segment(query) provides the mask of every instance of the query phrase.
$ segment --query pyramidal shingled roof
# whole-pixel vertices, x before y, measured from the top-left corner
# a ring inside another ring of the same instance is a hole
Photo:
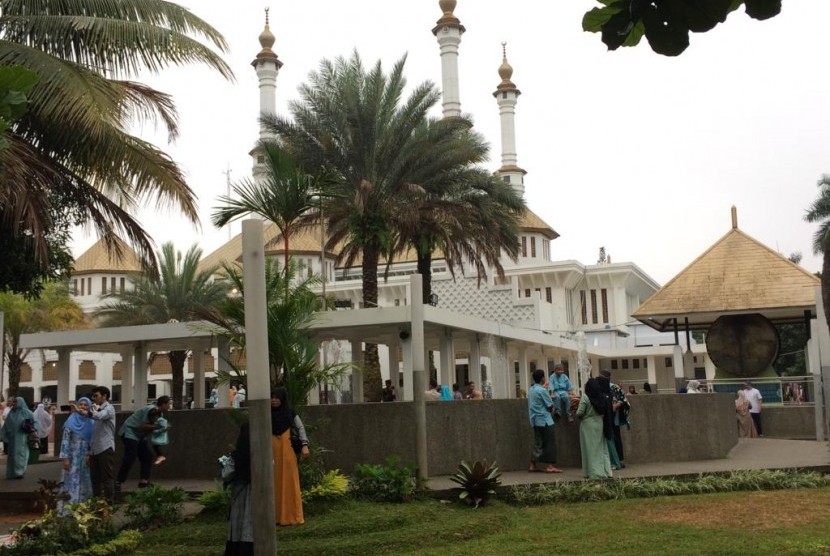
[[[722,314],[760,313],[774,322],[803,322],[806,310],[815,316],[815,288],[821,281],[812,274],[738,229],[736,216],[733,211],[733,228],[633,312],[633,317],[659,330],[667,330],[677,318],[681,327],[687,318],[691,328],[704,328]]]
[[[140,259],[132,248],[120,239],[114,238],[115,243],[120,247],[121,253],[120,257],[109,251],[105,240],[101,239],[76,259],[74,264],[73,275],[99,273],[133,273],[142,271]]]

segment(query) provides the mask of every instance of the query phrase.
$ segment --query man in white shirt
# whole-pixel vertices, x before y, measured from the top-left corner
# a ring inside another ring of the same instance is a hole
[[[750,414],[755,425],[759,437],[763,437],[761,423],[762,397],[760,392],[752,386],[751,380],[746,380],[744,383],[745,399],[750,405]]]
[[[93,404],[89,409],[88,415],[93,421],[93,435],[90,453],[91,457],[89,463],[94,495],[103,498],[112,504],[115,494],[114,490],[115,440],[116,414],[114,407],[110,402],[110,390],[104,386],[98,386],[92,389],[92,398]]]

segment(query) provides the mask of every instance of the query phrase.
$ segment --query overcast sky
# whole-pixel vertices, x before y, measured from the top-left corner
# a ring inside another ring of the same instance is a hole
[[[817,272],[821,265],[810,249],[814,227],[802,221],[806,209],[817,194],[816,180],[830,169],[830,76],[826,24],[830,19],[828,0],[787,0],[781,15],[766,22],[751,21],[741,10],[707,34],[692,35],[690,48],[677,59],[654,54],[645,42],[638,47],[608,52],[598,35],[580,31],[582,14],[597,3],[587,0],[547,3],[528,0],[459,0],[455,13],[467,30],[459,50],[461,106],[491,143],[491,170],[500,167],[499,111],[492,93],[500,80],[497,73],[503,40],[520,91],[516,120],[518,163],[525,171],[526,199],[530,207],[562,236],[551,244],[551,258],[596,263],[599,246],[604,246],[614,262],[632,261],[663,285],[730,229],[730,206],[737,205],[740,229],[784,255],[800,250],[806,269]],[[250,174],[249,151],[257,138],[258,88],[251,62],[260,48],[257,38],[263,28],[266,3],[188,0],[179,2],[223,32],[232,50],[225,58],[237,76],[234,84],[201,67],[184,67],[141,79],[175,96],[182,132],[175,144],[160,143],[184,169],[199,199],[203,227],[198,231],[175,213],[144,210],[139,217],[158,244],[172,240],[182,251],[197,241],[208,254],[228,239],[228,230],[215,230],[208,221],[217,196],[226,193],[226,168],[234,181]],[[278,78],[278,111],[285,113],[298,88],[321,59],[348,55],[356,48],[368,65],[380,58],[387,67],[407,52],[406,75],[411,85],[430,80],[440,86],[441,70],[438,45],[430,30],[441,15],[437,0],[306,1],[271,3],[271,28],[277,39],[275,50],[284,64]],[[98,238],[78,233],[73,247],[77,256]]]

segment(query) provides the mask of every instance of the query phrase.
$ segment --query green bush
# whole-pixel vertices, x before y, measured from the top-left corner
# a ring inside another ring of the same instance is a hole
[[[385,460],[385,464],[356,464],[350,483],[350,489],[353,495],[359,498],[378,501],[399,502],[407,501],[413,498],[416,484],[414,473],[415,465],[399,466],[397,462],[399,458],[391,456]]]
[[[794,470],[742,470],[721,474],[702,474],[695,478],[660,477],[613,480],[561,482],[536,485],[523,485],[513,487],[510,494],[513,501],[522,505],[544,505],[562,502],[584,502],[633,498],[639,498],[724,492],[773,490],[830,486],[830,476],[812,472],[798,472]]]
[[[130,520],[130,524],[140,529],[147,529],[163,525],[167,525],[181,521],[182,517],[182,505],[187,499],[187,495],[181,488],[165,489],[154,484],[149,487],[137,490],[126,497],[126,506],[125,513]]]
[[[324,474],[319,483],[309,489],[302,492],[302,498],[304,502],[309,502],[319,500],[332,500],[344,496],[349,491],[349,482],[348,478],[337,470],[333,470]]]
[[[203,492],[197,499],[199,503],[203,506],[203,511],[210,513],[224,513],[229,510],[230,504],[231,488],[225,488],[221,482],[215,480],[215,486],[213,490]]]
[[[66,506],[64,515],[60,515],[55,511],[49,511],[40,518],[26,523],[12,533],[14,544],[0,547],[0,556],[35,556],[60,554],[82,550],[108,542],[116,536],[110,521],[112,509],[104,500],[92,499],[82,503]]]
[[[309,444],[309,457],[304,460],[298,458],[298,466],[301,489],[305,491],[312,488],[321,482],[325,473],[324,458],[324,454],[330,451],[322,447]]]
[[[96,544],[93,550],[86,548],[67,554],[66,556],[88,556],[93,553],[96,556],[120,556],[133,553],[141,540],[141,535],[138,531],[131,529],[125,529],[118,534],[114,539],[104,543]]]

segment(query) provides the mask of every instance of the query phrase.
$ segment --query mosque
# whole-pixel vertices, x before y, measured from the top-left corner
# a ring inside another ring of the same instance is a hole
[[[593,369],[608,368],[620,384],[650,384],[654,391],[674,392],[679,381],[690,378],[713,379],[716,371],[704,345],[680,336],[677,326],[650,326],[631,315],[661,287],[634,262],[616,262],[601,249],[596,263],[587,264],[574,260],[553,260],[551,245],[560,235],[528,207],[521,221],[519,260],[503,259],[504,278],[490,275],[484,284],[473,275],[451,274],[444,260],[432,261],[432,298],[427,308],[426,349],[432,351],[439,384],[475,382],[494,398],[515,398],[527,390],[530,372],[537,368],[549,369],[561,362],[574,380]],[[95,384],[111,385],[115,400],[128,408],[142,399],[170,393],[171,377],[167,358],[147,358],[153,353],[185,345],[193,352],[185,369],[186,386],[197,407],[203,406],[208,384],[230,355],[217,339],[183,331],[185,323],[172,323],[116,332],[99,329],[75,332],[28,335],[30,353],[22,372],[21,388],[37,400],[45,396],[60,400],[76,398]],[[338,267],[335,253],[321,249],[323,234],[320,228],[309,228],[291,239],[290,254],[307,272],[321,276],[327,297],[336,299],[336,310],[328,311],[314,327],[326,361],[360,361],[363,342],[378,343],[382,376],[400,385],[398,399],[412,400],[412,356],[405,313],[412,298],[410,276],[417,271],[414,256],[394,260],[385,276],[378,275],[378,308],[362,308],[361,267]],[[125,245],[126,256],[118,260],[110,258],[101,240],[77,258],[70,283],[76,301],[89,313],[101,305],[103,294],[131,288],[131,276],[140,271],[138,260]],[[501,164],[495,173],[522,195],[535,184],[518,162],[515,122],[521,96],[505,51],[493,93],[501,124]],[[440,0],[440,17],[431,30],[439,46],[443,117],[461,116],[458,63],[465,27],[455,14],[456,0]],[[275,41],[267,19],[259,40],[261,48],[252,63],[258,79],[260,112],[273,114],[276,110],[276,86],[282,62],[273,49]],[[309,404],[358,401],[363,399],[359,370],[334,388],[309,393]],[[242,260],[242,238],[240,234],[202,259],[203,268]],[[265,224],[266,255],[281,258],[285,254],[275,225]],[[252,150],[254,179],[264,175],[264,157]]]

